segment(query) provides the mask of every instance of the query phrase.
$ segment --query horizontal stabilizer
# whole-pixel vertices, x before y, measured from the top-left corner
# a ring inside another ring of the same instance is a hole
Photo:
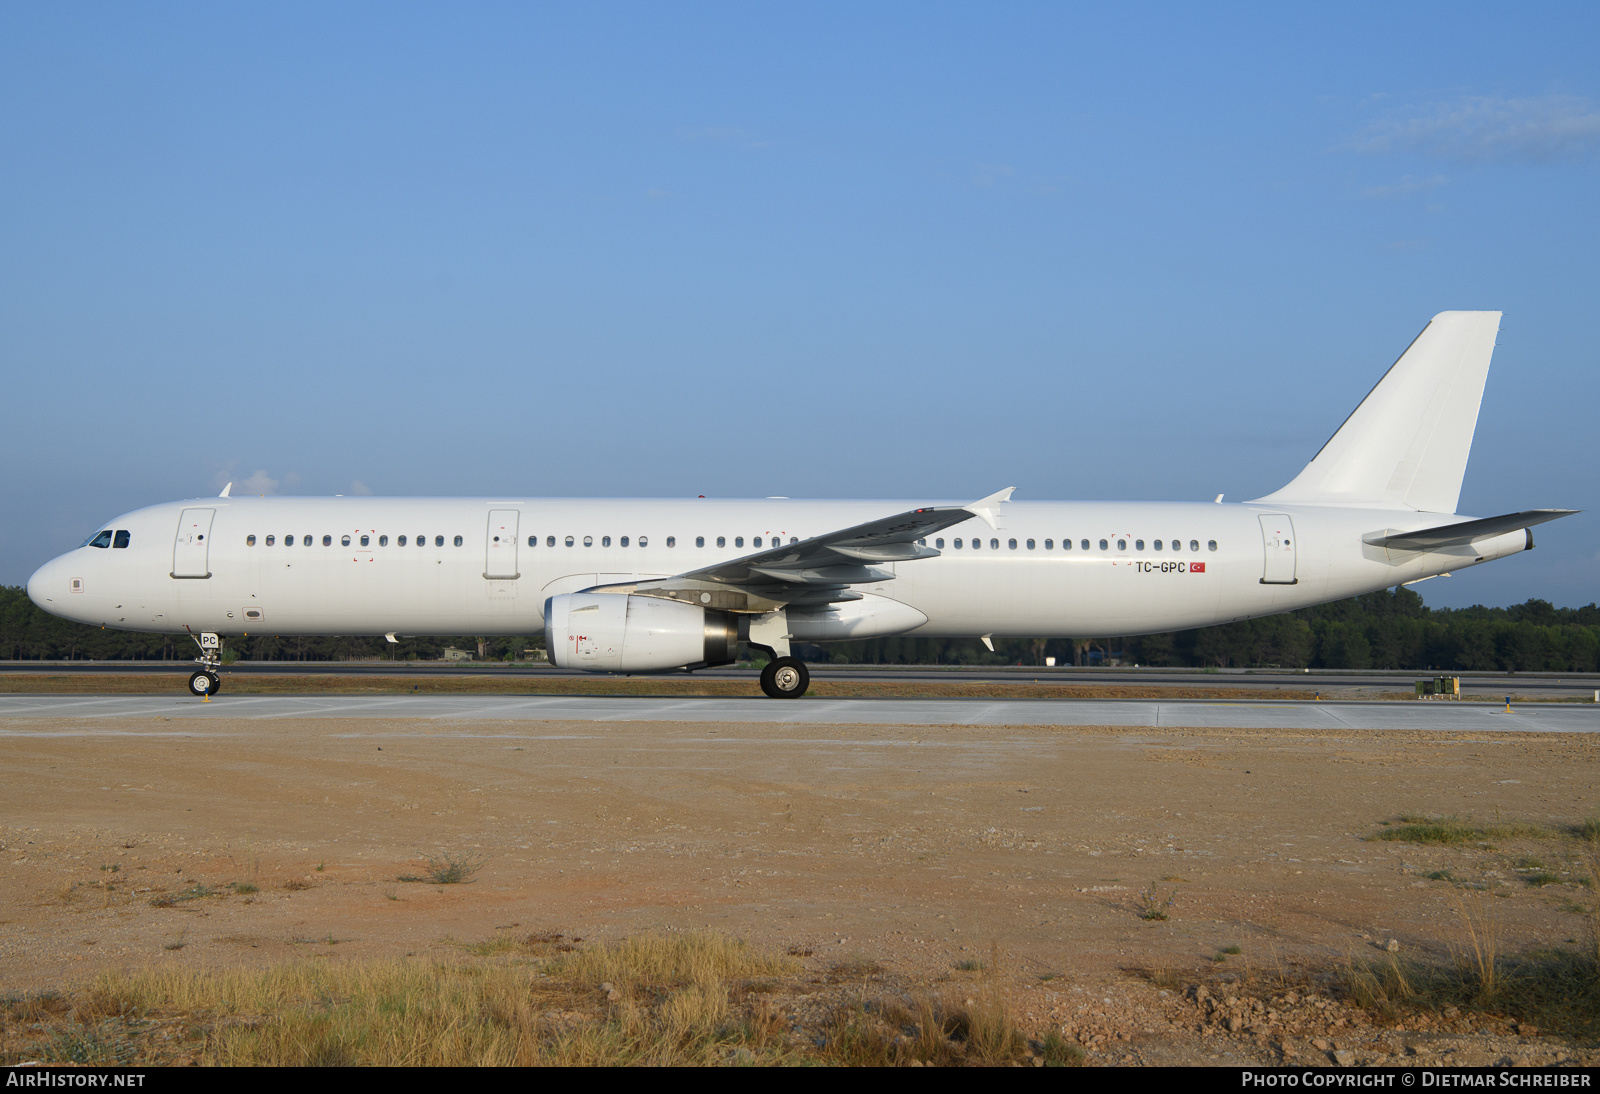
[[[1499,312],[1454,311],[1437,314],[1332,437],[1292,482],[1260,501],[1275,504],[1312,504],[1409,509],[1432,513],[1455,513],[1501,317]]]
[[[1560,509],[1545,509],[1528,511],[1408,532],[1366,536],[1362,541],[1372,546],[1398,550],[1428,551],[1448,546],[1465,545],[1479,539],[1527,528],[1572,514],[1579,511]]]

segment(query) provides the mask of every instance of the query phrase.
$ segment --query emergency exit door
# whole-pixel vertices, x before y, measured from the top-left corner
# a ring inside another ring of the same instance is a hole
[[[1279,514],[1264,514],[1259,517],[1263,538],[1265,557],[1262,584],[1297,584],[1296,569],[1296,537],[1290,516]]]
[[[209,578],[211,574],[208,567],[209,542],[215,510],[210,508],[195,508],[182,510],[176,533],[171,578]]]
[[[519,510],[493,510],[489,512],[486,540],[486,565],[484,576],[488,579],[514,579],[519,577],[517,541]]]

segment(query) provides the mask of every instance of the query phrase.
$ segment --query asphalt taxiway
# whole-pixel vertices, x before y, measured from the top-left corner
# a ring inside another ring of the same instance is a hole
[[[1276,729],[1322,731],[1339,729],[1572,733],[1600,732],[1600,708],[1590,704],[1524,703],[1507,710],[1500,704],[1454,702],[1301,702],[1281,701],[996,699],[808,699],[796,701],[732,698],[651,698],[575,696],[229,696],[224,694],[209,702],[185,696],[0,695],[0,737],[45,731],[30,724],[45,719],[54,723],[49,732],[119,733],[118,723],[139,722],[144,733],[153,719],[182,722],[189,733],[208,721],[318,719],[425,719],[443,722],[675,722],[816,725],[994,725]],[[76,731],[62,722],[79,722]]]

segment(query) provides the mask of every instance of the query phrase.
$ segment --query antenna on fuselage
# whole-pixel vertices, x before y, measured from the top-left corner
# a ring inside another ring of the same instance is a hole
[[[221,498],[229,498],[232,484],[230,481],[223,489],[218,496]]]

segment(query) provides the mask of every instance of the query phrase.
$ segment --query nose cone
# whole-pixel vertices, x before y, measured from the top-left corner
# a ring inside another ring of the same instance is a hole
[[[62,614],[63,602],[67,593],[67,579],[63,576],[65,563],[61,557],[42,565],[28,580],[27,590],[30,600],[42,610],[58,615]]]

